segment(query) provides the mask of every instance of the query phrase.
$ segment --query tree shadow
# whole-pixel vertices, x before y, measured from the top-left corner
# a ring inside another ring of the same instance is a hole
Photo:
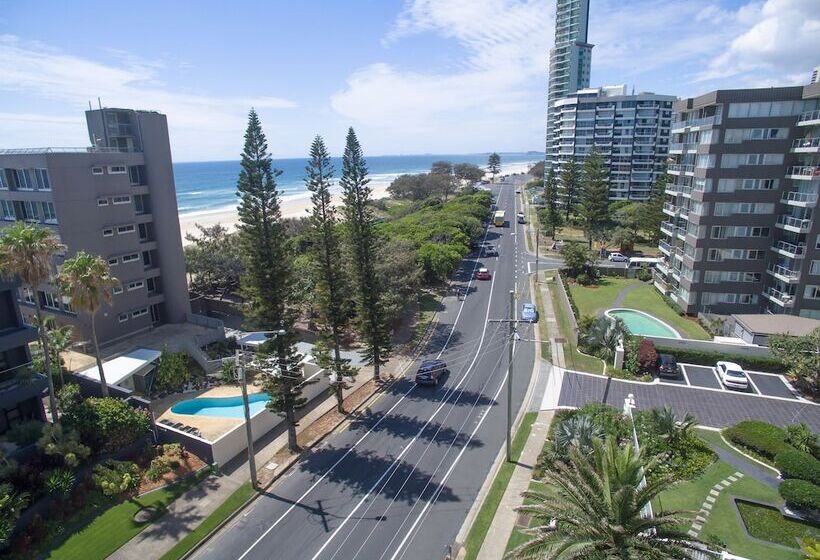
[[[417,436],[424,441],[441,445],[454,445],[460,448],[466,445],[472,448],[484,446],[483,442],[476,438],[470,440],[468,434],[462,432],[458,432],[453,428],[444,426],[438,423],[430,423],[425,427],[426,422],[421,418],[392,414],[388,415],[383,411],[375,413],[365,414],[352,420],[350,426],[352,430],[361,429],[370,430],[376,433],[388,433],[395,436],[409,439]]]

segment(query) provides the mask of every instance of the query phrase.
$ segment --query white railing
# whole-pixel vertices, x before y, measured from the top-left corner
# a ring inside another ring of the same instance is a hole
[[[790,279],[798,279],[801,272],[793,270],[781,265],[773,265],[775,264],[769,266],[768,271],[774,274]]]
[[[720,115],[713,115],[715,116],[706,117],[684,121],[673,121],[671,124],[671,128],[674,129],[686,127],[702,126],[709,125],[718,124],[721,122]]]
[[[790,216],[780,216],[777,223],[787,226],[802,229],[808,229],[811,224],[811,220],[807,219],[803,219],[797,218]]]
[[[820,178],[820,166],[792,166],[789,170],[788,175],[792,176],[807,177],[815,177]]]
[[[809,148],[820,147],[820,137],[815,138],[803,138],[794,140],[792,144],[793,149],[805,148]]]
[[[813,111],[809,111],[802,113],[798,119],[798,125],[800,122],[807,121],[820,120],[820,110],[815,110]]]
[[[817,193],[812,193],[793,191],[791,192],[784,193],[781,199],[782,202],[791,202],[812,203],[816,202],[818,197]]]
[[[667,169],[668,172],[673,173],[677,172],[678,173],[682,172],[685,173],[690,173],[694,172],[694,165],[690,164],[670,164]]]
[[[764,292],[768,296],[776,300],[783,305],[790,305],[793,301],[793,296],[769,286]]]
[[[781,250],[793,255],[798,256],[802,256],[804,253],[806,248],[805,244],[798,245],[790,243],[783,241],[778,241],[774,248],[777,250]]]

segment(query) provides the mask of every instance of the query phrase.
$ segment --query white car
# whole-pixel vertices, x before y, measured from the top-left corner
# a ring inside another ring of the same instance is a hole
[[[742,389],[744,390],[748,389],[749,383],[748,377],[740,365],[732,362],[723,361],[719,361],[716,365],[717,372],[724,386],[728,388]]]
[[[618,252],[613,252],[608,255],[608,260],[612,262],[626,262],[630,259],[624,255]]]

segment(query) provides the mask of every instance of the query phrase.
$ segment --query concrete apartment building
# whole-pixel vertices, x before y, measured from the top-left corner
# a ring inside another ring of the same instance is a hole
[[[550,50],[550,59],[546,141],[546,158],[549,163],[557,154],[557,145],[553,139],[554,104],[560,99],[581,89],[588,88],[590,83],[591,53],[593,46],[587,42],[589,7],[589,0],[557,0],[554,47]]]
[[[552,137],[557,149],[552,160],[552,167],[557,175],[564,164],[571,160],[583,162],[594,146],[604,155],[609,171],[610,197],[614,200],[646,200],[657,177],[663,170],[667,158],[673,103],[677,97],[646,92],[628,95],[626,85],[582,89],[553,103]]]
[[[166,116],[156,112],[102,108],[86,111],[86,118],[91,148],[0,149],[0,226],[16,220],[23,220],[51,228],[67,248],[66,257],[80,250],[104,257],[123,286],[114,293],[112,306],[104,306],[97,315],[97,331],[101,344],[114,341],[163,323],[183,322],[190,311]],[[90,321],[84,314],[78,315],[67,298],[62,297],[52,285],[44,285],[34,294],[21,292],[21,307],[24,316],[33,314],[34,297],[38,299],[59,322],[74,324],[76,339],[89,340]]]
[[[720,90],[675,102],[669,170],[672,180],[667,187],[668,200],[663,208],[669,219],[662,225],[661,251],[666,255],[665,263],[656,270],[655,286],[673,299],[686,313],[743,314],[766,312],[820,319],[820,221],[816,216],[820,174],[820,83],[801,87],[734,90]]]
[[[24,324],[17,302],[17,285],[11,281],[0,279],[0,435],[15,424],[24,420],[34,418],[38,419],[43,418],[42,402],[40,396],[47,386],[46,377],[34,373],[28,374],[25,370],[30,360],[28,344],[36,339],[36,329]]]

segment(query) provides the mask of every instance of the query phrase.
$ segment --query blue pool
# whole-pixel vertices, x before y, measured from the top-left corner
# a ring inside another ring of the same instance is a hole
[[[611,309],[606,311],[606,315],[612,318],[617,318],[622,320],[624,324],[631,334],[638,336],[652,336],[672,338],[681,338],[678,332],[669,325],[653,316],[638,310],[628,309],[625,308],[621,309]]]
[[[182,401],[172,406],[171,411],[174,413],[201,416],[211,416],[231,418],[244,418],[243,404],[241,395],[233,397],[197,398]],[[251,416],[264,408],[269,396],[265,393],[256,393],[248,395],[249,407]]]

